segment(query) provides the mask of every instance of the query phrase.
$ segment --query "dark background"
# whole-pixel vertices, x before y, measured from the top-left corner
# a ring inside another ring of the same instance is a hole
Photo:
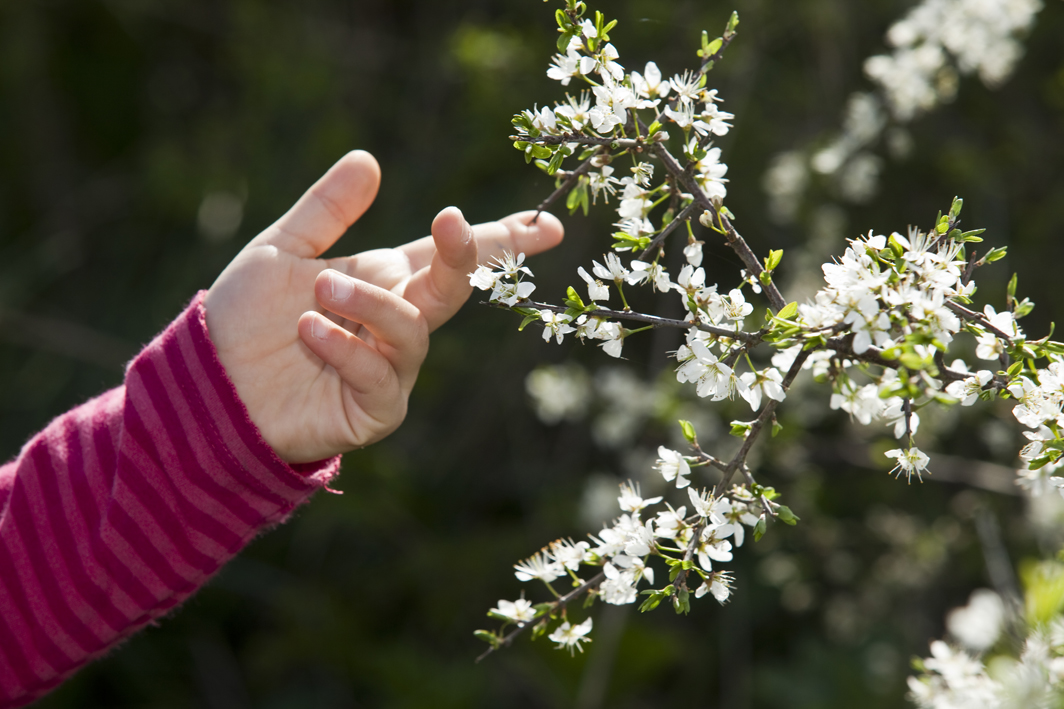
[[[471,303],[435,337],[404,426],[388,440],[345,457],[340,496],[320,495],[283,527],[261,537],[180,610],[85,670],[38,705],[45,707],[657,707],[673,702],[712,707],[896,707],[902,702],[909,659],[943,633],[943,615],[976,587],[992,585],[983,557],[1003,540],[1010,564],[1057,550],[1053,537],[1032,525],[1019,496],[987,492],[1014,462],[1019,440],[1007,406],[928,423],[922,446],[941,453],[942,480],[909,487],[888,477],[882,451],[893,445],[879,426],[865,431],[824,410],[825,388],[783,406],[786,430],[761,456],[762,478],[780,488],[803,522],[741,549],[734,564],[740,592],[726,608],[706,598],[684,619],[664,608],[642,617],[631,609],[596,609],[595,642],[577,659],[528,641],[476,665],[482,646],[471,634],[497,599],[518,597],[510,565],[559,535],[583,536],[579,508],[589,472],[622,475],[622,455],[591,443],[586,423],[544,427],[528,408],[522,380],[537,363],[574,358],[593,368],[606,363],[599,348],[545,345],[535,331],[518,335],[514,316]],[[277,217],[345,150],[367,148],[382,163],[383,183],[376,205],[336,246],[336,254],[399,243],[423,235],[437,210],[455,203],[475,222],[533,206],[553,188],[550,180],[525,164],[507,141],[512,113],[563,96],[544,73],[554,46],[553,6],[529,1],[302,1],[42,0],[0,6],[0,457],[7,459],[52,417],[121,381],[123,364],[212,280],[245,242]],[[848,94],[869,86],[860,69],[864,57],[884,51],[883,32],[914,3],[907,0],[735,0],[729,3],[630,1],[609,3],[608,14],[621,20],[612,35],[629,70],[653,58],[667,75],[694,64],[700,29],[718,33],[734,6],[741,14],[740,36],[710,78],[738,119],[721,145],[730,168],[728,205],[757,253],[783,247],[792,257],[809,239],[841,251],[841,237],[928,224],[956,193],[966,198],[965,226],[988,226],[987,241],[1010,247],[1010,257],[982,273],[977,303],[1002,304],[1005,282],[1018,270],[1021,292],[1039,304],[1024,326],[1039,336],[1060,313],[1059,276],[1064,244],[1064,2],[1047,0],[1014,78],[993,92],[971,77],[962,80],[956,101],[910,125],[914,148],[905,160],[887,160],[880,194],[869,206],[835,209],[836,234],[825,234],[822,205],[836,202],[829,188],[820,185],[794,226],[769,222],[760,178],[775,153],[821,140],[836,128]],[[609,215],[568,218],[565,246],[532,262],[542,294],[556,300],[576,267],[606,250]],[[650,378],[667,365],[646,340],[625,348],[630,371]],[[709,278],[732,288],[738,267],[724,246],[709,243]],[[666,410],[638,438],[644,449],[669,441],[673,410]],[[734,404],[706,416],[725,421],[750,414]]]

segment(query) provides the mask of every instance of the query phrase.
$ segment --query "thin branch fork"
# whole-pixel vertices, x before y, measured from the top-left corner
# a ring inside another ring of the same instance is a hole
[[[774,416],[779,402],[769,398],[752,425],[740,448],[729,462],[714,490],[713,494],[718,497],[722,496],[727,489],[734,474],[744,466],[746,458],[760,432],[764,427]],[[803,350],[798,354],[783,380],[781,385],[784,391],[788,390],[811,353],[809,350]]]
[[[646,260],[654,250],[662,246],[666,237],[674,230],[693,216],[700,206],[696,201],[692,201],[692,203],[686,207],[661,231],[639,255],[639,260]],[[677,193],[674,190],[674,197]]]
[[[719,337],[726,338],[742,342],[746,345],[752,347],[762,342],[764,331],[752,332],[736,331],[710,325],[682,320],[666,318],[629,311],[620,311],[601,308],[584,313],[591,317],[599,317],[643,323],[655,327],[672,327],[682,329],[697,329]],[[559,313],[565,313],[569,307],[531,301],[523,301],[513,307],[527,307]],[[508,306],[488,302],[488,305],[510,309]]]
[[[857,360],[890,369],[898,369],[901,365],[898,361],[885,358],[881,349],[870,347],[864,352],[859,354],[854,351],[852,345],[853,335],[849,334],[828,340],[826,347],[849,359]],[[936,355],[935,361],[939,371],[937,378],[949,383],[970,378],[972,374],[951,369],[945,366],[940,356]]]
[[[572,171],[568,173],[565,181],[537,206],[536,214],[531,223],[533,224],[538,220],[538,216],[552,205],[556,200],[565,195],[576,185],[581,176],[587,173],[590,169],[595,158],[602,154],[602,150],[587,159]]]
[[[582,594],[598,587],[605,579],[605,573],[603,570],[576,588],[560,597],[554,601],[554,610],[567,607],[567,604]],[[476,658],[475,662],[479,662],[497,650],[507,647],[522,633],[539,622],[539,620],[534,620],[519,625],[505,636],[501,638],[498,646],[491,646]]]
[[[572,144],[608,146],[619,149],[628,149],[638,153],[651,145],[659,142],[669,137],[663,130],[648,138],[641,136],[633,139],[625,138],[615,138],[590,135],[583,133],[566,133],[558,135],[543,135],[535,137],[518,135],[510,136],[510,140],[543,145],[551,145]]]
[[[973,311],[954,301],[950,300],[944,304],[954,312],[966,320],[980,325],[996,336],[1011,342],[1015,336],[1008,334],[991,324],[983,314]]]
[[[725,51],[736,35],[734,32],[721,37],[722,45],[715,53],[704,59],[700,69],[700,73],[706,73],[710,64],[714,64],[722,58]]]
[[[722,227],[729,245],[742,261],[752,276],[758,279],[764,268],[747,243],[730,222],[710,199],[688,170],[684,169],[676,159],[665,147],[662,143],[656,143],[652,149],[655,155],[659,157],[667,170],[674,175],[684,188],[694,196],[696,202],[705,210],[710,212],[713,222]],[[764,291],[774,311],[778,312],[786,306],[786,302],[774,283],[770,281]]]
[[[701,522],[692,529],[692,536],[684,553],[683,562],[690,562],[699,543],[702,532],[705,527],[704,522]],[[675,602],[678,596],[678,591],[681,587],[689,592],[686,582],[689,572],[681,566],[680,570],[675,578],[672,582],[673,590],[670,599]]]

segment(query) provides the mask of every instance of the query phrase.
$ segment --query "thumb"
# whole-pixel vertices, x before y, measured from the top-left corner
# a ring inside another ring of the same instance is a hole
[[[338,240],[351,225],[361,217],[375,199],[380,183],[380,168],[374,157],[366,151],[350,151],[328,170],[275,224],[256,239],[262,243],[274,245],[281,250],[305,258],[316,258]]]
[[[452,317],[468,298],[472,290],[468,274],[477,268],[477,244],[472,228],[457,207],[448,207],[439,213],[434,220],[431,228],[435,249],[429,265],[419,270],[412,276],[403,293],[405,299],[419,309],[429,325],[429,330],[434,330]]]

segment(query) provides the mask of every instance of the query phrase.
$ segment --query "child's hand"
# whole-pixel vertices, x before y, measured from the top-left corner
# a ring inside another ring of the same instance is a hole
[[[446,208],[432,221],[432,235],[393,249],[380,249],[327,260],[318,259],[372,204],[381,176],[373,156],[357,150],[340,159],[281,219],[250,242],[226,268],[208,292],[205,303],[209,331],[220,358],[254,422],[282,460],[308,463],[372,443],[393,431],[405,417],[407,399],[428,348],[428,334],[455,314],[471,293],[468,275],[481,262],[506,250],[533,254],[555,246],[564,235],[560,222],[545,212],[529,227],[533,212],[512,215],[499,222],[470,227],[458,209]]]

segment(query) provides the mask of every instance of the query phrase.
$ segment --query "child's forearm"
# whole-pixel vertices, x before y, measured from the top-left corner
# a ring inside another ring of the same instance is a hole
[[[30,702],[146,624],[180,604],[263,528],[279,522],[338,472],[339,458],[293,467],[280,460],[252,424],[208,337],[201,296],[132,362],[123,385],[59,417],[25,446],[16,460],[0,468],[0,707],[14,707]]]

